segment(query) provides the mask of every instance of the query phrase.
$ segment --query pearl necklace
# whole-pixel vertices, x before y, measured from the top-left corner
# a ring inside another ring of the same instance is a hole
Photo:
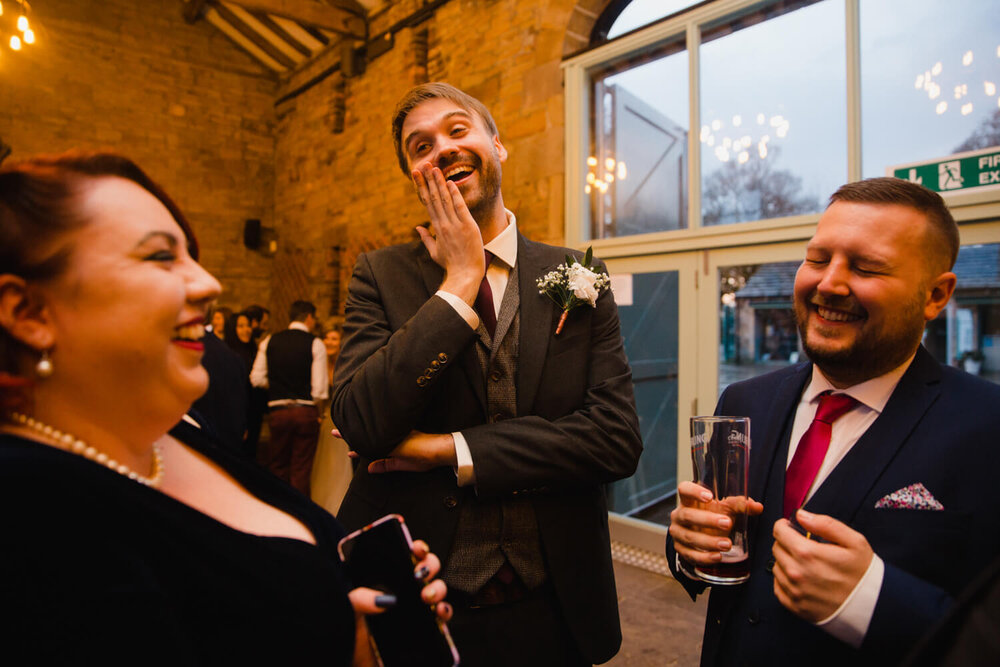
[[[164,471],[164,465],[160,447],[157,443],[153,443],[153,471],[151,476],[147,477],[139,474],[83,441],[70,434],[60,431],[29,416],[16,412],[11,412],[10,417],[14,422],[34,430],[57,444],[59,448],[82,456],[87,459],[100,464],[132,480],[153,488],[158,488],[163,479]]]

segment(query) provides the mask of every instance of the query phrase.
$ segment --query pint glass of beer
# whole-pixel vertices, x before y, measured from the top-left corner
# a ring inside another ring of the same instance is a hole
[[[722,554],[722,561],[713,565],[697,565],[694,573],[703,580],[716,585],[729,585],[738,584],[749,579],[749,557],[747,545],[748,469],[750,446],[750,419],[746,417],[716,416],[691,417],[691,444],[695,482],[712,491],[713,499],[703,508],[732,517],[732,527],[728,534],[720,530],[720,537],[729,537],[732,547]]]

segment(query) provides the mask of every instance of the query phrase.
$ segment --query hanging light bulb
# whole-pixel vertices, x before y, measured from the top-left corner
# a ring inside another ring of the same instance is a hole
[[[20,38],[15,35],[10,38],[9,44],[11,49],[18,52],[21,48],[21,42]]]
[[[29,30],[24,31],[23,37],[23,41],[27,44],[34,44],[35,38],[33,31],[29,29]]]
[[[1,2],[0,4],[0,16],[4,15],[3,14],[3,7]]]
[[[25,15],[21,15],[17,20],[17,27],[19,31],[23,32],[28,29],[28,21]]]

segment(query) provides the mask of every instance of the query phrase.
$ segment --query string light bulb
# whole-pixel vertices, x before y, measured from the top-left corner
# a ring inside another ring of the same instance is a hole
[[[12,12],[10,2],[7,3],[7,11],[5,16],[3,3],[0,3],[0,17],[9,17],[0,22],[0,43],[6,43],[12,51],[21,51],[25,45],[32,45],[36,43],[36,36],[28,16],[31,11],[30,5],[24,0],[14,0],[14,8]]]

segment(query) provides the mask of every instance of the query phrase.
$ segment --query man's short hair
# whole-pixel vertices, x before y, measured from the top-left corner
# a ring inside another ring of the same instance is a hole
[[[846,184],[840,187],[830,198],[830,204],[839,201],[856,203],[895,204],[913,208],[923,213],[927,218],[930,233],[925,242],[925,248],[931,257],[938,256],[946,265],[941,269],[947,271],[952,269],[956,260],[960,244],[958,227],[951,213],[940,195],[920,185],[904,180],[891,177],[876,177]]]
[[[443,82],[431,82],[416,86],[408,91],[398,103],[395,109],[392,120],[392,128],[393,142],[400,168],[406,176],[410,175],[402,142],[402,128],[408,114],[419,105],[428,100],[440,98],[453,102],[467,111],[472,112],[479,116],[491,137],[498,135],[498,129],[489,111],[482,102],[453,86]]]
[[[316,307],[312,302],[301,300],[297,300],[292,303],[289,309],[289,319],[292,321],[303,321],[307,315],[311,315],[315,316],[316,311]]]

